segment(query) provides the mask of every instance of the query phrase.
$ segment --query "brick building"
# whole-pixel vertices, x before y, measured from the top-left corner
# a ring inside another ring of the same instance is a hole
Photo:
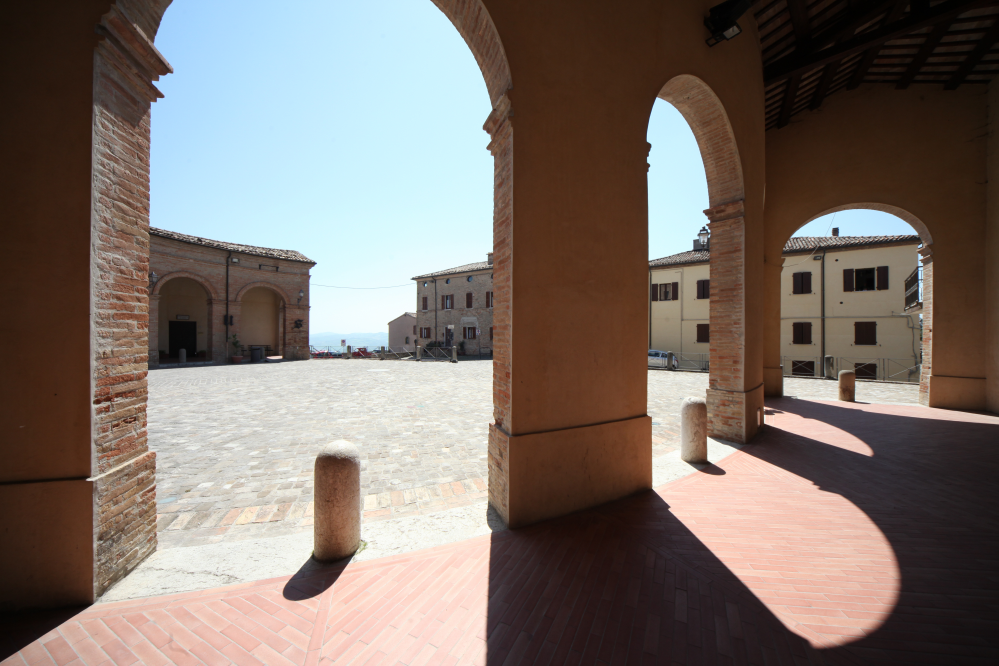
[[[487,260],[414,277],[417,288],[417,329],[416,344],[423,346],[437,344],[447,347],[458,346],[461,354],[476,354],[493,350],[493,253],[487,253]]]
[[[179,349],[186,349],[187,361],[224,362],[233,355],[249,355],[250,347],[261,346],[268,355],[278,355],[288,359],[309,359],[309,270],[316,264],[297,251],[266,248],[211,240],[150,227],[149,368],[177,362]],[[229,341],[233,335],[240,343],[239,352]]]

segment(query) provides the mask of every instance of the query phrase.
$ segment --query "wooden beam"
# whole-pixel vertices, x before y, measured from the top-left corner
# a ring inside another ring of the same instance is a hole
[[[926,27],[934,25],[942,21],[949,21],[959,15],[976,8],[998,4],[996,0],[948,0],[919,13],[911,13],[903,18],[874,30],[857,35],[841,43],[819,51],[805,52],[796,51],[765,67],[764,78],[767,85],[788,79],[795,74],[801,74],[839,59],[880,46],[886,42]]]
[[[851,7],[836,21],[829,27],[823,30],[816,37],[814,46],[817,51],[853,37],[859,28],[869,23],[888,11],[895,0],[881,0],[873,2],[850,3],[856,5]]]
[[[811,29],[804,0],[787,0],[787,5],[790,15],[796,43],[796,50],[807,49],[811,40]]]
[[[836,61],[826,65],[819,83],[814,93],[809,106],[810,110],[816,110],[821,106],[832,82],[841,65],[842,61]]]
[[[950,23],[940,23],[927,35],[925,40],[906,71],[902,76],[896,86],[897,89],[904,90],[910,85],[950,27]]]
[[[958,87],[980,62],[999,38],[999,20],[996,20],[972,52],[971,51],[965,60],[944,87],[945,90],[953,90]]]
[[[847,86],[848,90],[856,89],[862,82],[877,56],[881,50],[882,46],[880,44],[866,50],[860,59],[856,68]],[[888,25],[897,20],[903,13],[905,8],[908,4],[910,0],[895,0],[895,4],[888,11],[882,21],[881,26]]]
[[[781,128],[787,125],[790,119],[792,110],[795,103],[801,78],[801,74],[797,74],[789,79],[785,92],[777,122],[777,128]]]

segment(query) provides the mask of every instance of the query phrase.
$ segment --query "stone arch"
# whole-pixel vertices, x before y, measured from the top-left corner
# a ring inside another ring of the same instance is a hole
[[[292,301],[288,295],[281,287],[265,281],[256,281],[244,285],[237,293],[234,300],[237,302],[241,302],[246,293],[252,289],[259,287],[266,288],[276,293],[282,300],[282,305],[286,305]]]
[[[711,88],[701,79],[692,75],[682,74],[674,77],[660,90],[658,97],[668,102],[677,109],[688,123],[698,144],[705,170],[711,207],[742,201],[745,195],[743,172],[737,142],[727,113],[721,101]]]
[[[205,290],[211,300],[217,300],[218,296],[216,290],[207,278],[192,272],[186,271],[176,271],[167,274],[159,278],[150,293],[151,296],[159,296],[163,285],[172,280],[178,278],[188,278],[200,284]]]
[[[512,86],[512,76],[504,48],[498,32],[488,11],[480,0],[431,0],[453,24],[468,46],[476,60],[482,73],[493,108],[499,106],[501,99]]]
[[[933,240],[932,236],[926,225],[919,218],[902,208],[888,204],[866,202],[849,204],[834,207],[814,215],[807,219],[798,229],[818,218],[841,211],[865,209],[887,213],[896,216],[912,226],[923,242],[924,247],[932,246]],[[787,237],[793,236],[797,229]]]

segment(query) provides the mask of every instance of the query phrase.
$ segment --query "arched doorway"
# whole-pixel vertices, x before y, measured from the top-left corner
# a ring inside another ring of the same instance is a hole
[[[238,337],[242,345],[248,352],[255,347],[261,347],[266,355],[275,355],[282,356],[284,352],[284,325],[286,300],[273,288],[266,286],[254,286],[242,291],[237,299],[238,305],[238,323],[234,332]]]
[[[164,276],[156,282],[150,295],[149,354],[150,368],[179,363],[179,351],[184,348],[187,362],[210,362],[214,360],[214,341],[213,292],[207,280],[192,273],[178,272]]]

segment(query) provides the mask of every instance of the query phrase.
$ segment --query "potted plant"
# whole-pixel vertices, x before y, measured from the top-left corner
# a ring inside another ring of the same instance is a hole
[[[241,350],[242,346],[236,334],[234,334],[229,338],[230,342],[234,349],[234,353],[231,358],[233,363],[241,363],[244,358],[241,354]]]

